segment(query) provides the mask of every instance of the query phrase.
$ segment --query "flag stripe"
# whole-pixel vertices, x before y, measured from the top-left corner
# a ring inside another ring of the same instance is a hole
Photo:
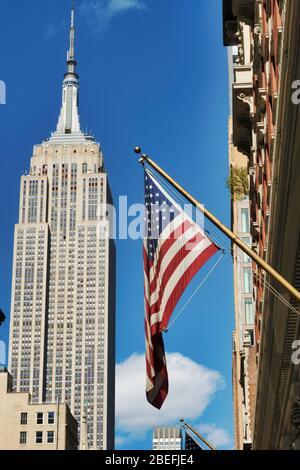
[[[150,290],[150,300],[150,312],[153,313],[156,309],[160,307],[160,302],[163,298],[166,285],[172,286],[172,284],[176,283],[181,276],[184,271],[188,266],[196,257],[201,256],[202,251],[206,248],[206,244],[211,242],[206,241],[208,239],[203,239],[202,235],[198,234],[195,240],[196,245],[193,250],[186,249],[186,244],[178,251],[175,254],[169,264],[165,267],[160,276],[159,287],[153,294]],[[194,241],[188,241],[188,243],[194,243]]]
[[[171,230],[165,231],[165,238],[160,237],[158,241],[157,248],[155,253],[154,260],[153,264],[150,270],[149,277],[151,283],[155,275],[156,271],[159,270],[159,262],[162,257],[168,252],[169,248],[173,245],[174,241],[180,238],[185,231],[193,225],[187,220],[182,221],[181,217],[177,217],[173,222],[169,224]]]
[[[160,328],[163,332],[166,329],[170,318],[180,298],[187,286],[195,275],[199,270],[211,256],[219,250],[213,245],[209,245],[205,250],[202,256],[198,257],[193,263],[185,272],[173,290],[172,294],[169,297],[164,309],[164,313]]]
[[[188,267],[186,267],[185,259],[183,262],[172,275],[170,279],[167,281],[163,295],[158,303],[150,307],[151,317],[150,315],[151,332],[156,331],[154,326],[156,323],[160,324],[159,331],[164,331],[167,327],[169,319],[177,303],[188,284],[192,279],[193,277],[202,266],[216,251],[214,245],[209,244],[205,246],[204,250],[200,256],[196,256],[192,251],[190,255],[189,254]]]
[[[169,265],[173,258],[175,253],[179,251],[183,246],[187,246],[188,242],[195,237],[195,227],[190,227],[185,229],[184,233],[178,238],[174,240],[171,239],[168,244],[164,244],[159,252],[157,256],[158,260],[153,279],[150,278],[150,292],[152,293],[156,288],[157,282],[159,279],[159,274]],[[202,237],[203,239],[202,233],[197,235]],[[190,245],[192,249],[192,241]]]

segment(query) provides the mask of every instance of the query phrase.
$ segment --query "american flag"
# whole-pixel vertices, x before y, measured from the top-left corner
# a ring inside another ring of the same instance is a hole
[[[160,409],[168,393],[168,378],[164,346],[162,334],[166,329],[171,316],[183,292],[194,276],[207,260],[220,249],[204,233],[203,229],[192,220],[172,198],[149,170],[145,169],[145,233],[143,250],[144,260],[144,289],[145,311],[146,359],[146,369],[147,379],[146,390],[147,400],[156,408]]]
[[[190,451],[199,450],[203,450],[203,448],[191,437],[189,433],[186,432],[185,435],[185,450]]]

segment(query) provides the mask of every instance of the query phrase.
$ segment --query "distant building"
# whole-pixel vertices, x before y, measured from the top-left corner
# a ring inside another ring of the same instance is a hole
[[[2,325],[6,318],[6,317],[3,311],[0,309],[0,326]]]
[[[5,368],[0,368],[0,450],[77,450],[77,422],[70,412],[68,405],[53,403],[42,404],[30,402],[31,398],[29,393],[16,393],[12,391],[12,378]]]
[[[181,429],[178,427],[155,427],[153,431],[153,450],[181,450],[182,446],[182,438]]]

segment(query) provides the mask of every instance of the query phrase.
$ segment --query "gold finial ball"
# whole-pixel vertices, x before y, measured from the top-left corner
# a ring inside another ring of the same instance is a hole
[[[140,147],[136,147],[135,146],[134,151],[136,154],[141,154],[142,151]]]

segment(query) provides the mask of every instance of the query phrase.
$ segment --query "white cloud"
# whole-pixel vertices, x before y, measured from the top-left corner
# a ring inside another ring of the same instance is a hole
[[[200,424],[195,428],[202,434],[203,434],[210,443],[217,448],[220,447],[227,446],[230,444],[232,444],[232,440],[230,434],[225,430],[221,428],[219,428],[214,424]]]
[[[167,361],[169,377],[169,394],[161,410],[157,410],[148,403],[145,396],[145,360],[144,355],[134,354],[121,363],[117,365],[116,376],[116,418],[118,442],[124,444],[124,439],[139,440],[155,425],[165,425],[178,424],[181,417],[190,420],[197,418],[202,415],[217,391],[224,388],[224,382],[219,372],[209,369],[178,353],[167,354]]]
[[[145,10],[146,6],[143,0],[83,0],[80,6],[80,10],[83,15],[86,19],[94,32],[101,32],[109,26],[111,21],[117,16],[118,16],[132,10]]]

